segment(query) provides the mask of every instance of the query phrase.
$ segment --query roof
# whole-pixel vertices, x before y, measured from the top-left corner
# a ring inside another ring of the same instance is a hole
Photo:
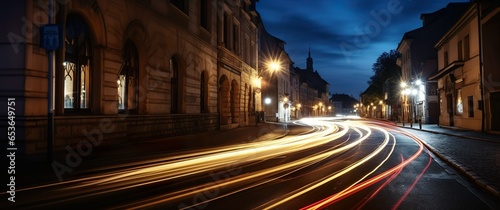
[[[330,99],[333,102],[340,102],[342,103],[342,107],[352,107],[359,102],[358,101],[358,100],[346,94],[333,94]]]
[[[310,71],[305,69],[301,69],[297,67],[294,68],[296,72],[299,76],[300,83],[305,83],[310,87],[314,89],[318,90],[318,93],[326,93],[327,89],[327,85],[329,85],[330,84],[323,79],[321,77],[317,71]]]

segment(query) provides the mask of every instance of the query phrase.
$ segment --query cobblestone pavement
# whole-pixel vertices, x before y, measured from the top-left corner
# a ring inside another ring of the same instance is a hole
[[[439,126],[434,124],[423,124],[421,130],[418,124],[414,124],[412,129],[408,123],[404,127],[424,140],[426,145],[430,150],[463,173],[477,184],[500,198],[500,135],[479,132],[448,127]],[[399,127],[403,127],[402,124],[398,124]]]

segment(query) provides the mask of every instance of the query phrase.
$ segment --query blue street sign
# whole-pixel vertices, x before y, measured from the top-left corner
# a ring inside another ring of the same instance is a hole
[[[41,32],[40,37],[40,46],[45,49],[50,51],[55,50],[62,46],[62,29],[61,25],[57,24],[48,24],[42,26],[40,32]]]

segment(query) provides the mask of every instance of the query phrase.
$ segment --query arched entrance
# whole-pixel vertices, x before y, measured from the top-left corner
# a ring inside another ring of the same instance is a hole
[[[230,111],[231,115],[232,123],[237,123],[239,122],[240,104],[239,84],[238,83],[236,80],[232,80],[231,85],[231,89],[230,93],[231,97],[230,102]]]
[[[230,89],[231,88],[228,80],[227,76],[223,75],[219,80],[219,92],[218,90],[219,97],[220,103],[219,101],[220,123],[222,125],[227,125],[231,122],[230,120],[231,116]]]

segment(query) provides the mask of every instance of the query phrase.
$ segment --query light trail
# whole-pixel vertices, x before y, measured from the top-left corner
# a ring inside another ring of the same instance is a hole
[[[384,132],[385,136],[383,143],[378,146],[377,149],[361,159],[329,176],[305,186],[297,190],[292,193],[287,194],[279,199],[275,199],[272,204],[266,204],[259,207],[265,209],[271,209],[290,201],[310,191],[328,183],[343,175],[344,175],[353,170],[374,157],[382,151],[387,145],[389,141],[389,136],[387,132],[379,128],[380,131]],[[363,129],[368,132],[367,135],[362,137],[354,143],[350,145],[356,145],[361,142],[366,140],[371,134],[371,129],[365,126],[358,124],[357,126]]]
[[[414,140],[419,146],[419,150],[415,153],[408,159],[402,163],[390,169],[383,172],[376,176],[361,183],[351,187],[341,192],[328,197],[321,200],[305,207],[301,208],[301,210],[306,209],[320,209],[325,208],[330,205],[343,199],[378,182],[391,175],[396,173],[401,170],[410,163],[418,157],[422,152],[424,148],[423,145],[422,140],[417,137],[417,136],[398,130],[401,133],[408,136]],[[398,206],[400,204],[398,201]],[[402,199],[404,199],[404,195]]]
[[[404,168],[401,168],[394,173],[380,186],[367,198],[357,207],[358,210],[361,209],[372,199],[385,187],[400,174],[403,169]],[[401,161],[404,162],[404,159],[402,155],[401,156]]]
[[[417,183],[430,166],[432,162],[432,158],[428,150],[427,152],[429,156],[428,162],[424,169],[422,171],[416,178],[414,182],[412,184],[407,190],[401,198],[396,203],[392,209],[392,210],[396,210],[406,198],[413,189]]]
[[[292,136],[274,140],[254,142],[230,147],[226,147],[212,151],[206,151],[194,154],[177,156],[165,159],[167,161],[154,161],[154,163],[141,165],[133,168],[128,169],[96,176],[59,183],[24,189],[22,190],[44,190],[50,187],[55,187],[62,186],[62,189],[58,189],[60,194],[50,194],[49,198],[56,199],[63,201],[71,200],[123,190],[161,182],[187,176],[204,173],[222,168],[229,165],[241,164],[268,159],[294,153],[316,147],[333,141],[345,135],[348,129],[343,123],[327,124],[322,121],[306,121],[305,123],[316,128],[317,132],[298,136]],[[282,170],[293,166],[293,164],[286,167],[279,167],[269,171],[275,171]],[[59,197],[71,197],[67,199],[62,199]],[[339,132],[339,126],[344,128]],[[304,162],[295,164],[304,164],[308,161]]]
[[[337,154],[352,148],[363,142],[367,138],[363,136],[363,137],[349,144],[327,152],[320,153],[287,163],[270,168],[239,176],[229,180],[225,180],[224,183],[218,183],[208,186],[191,188],[180,191],[159,196],[130,205],[123,206],[119,208],[130,208],[130,206],[134,206],[134,208],[145,208],[179,199],[185,197],[195,196],[197,194],[216,189],[227,188],[233,185],[259,180],[263,177],[269,177],[285,171],[292,171],[277,177],[273,178],[273,180],[306,167],[312,164],[314,164],[327,158],[335,154]],[[361,163],[355,163],[349,167],[353,168]],[[266,182],[260,182],[253,186],[257,186]],[[365,128],[368,133],[372,132],[369,129]],[[339,176],[348,172],[341,172]],[[386,145],[379,147],[382,148]],[[350,170],[349,168],[345,170]],[[267,182],[272,180],[268,180]]]
[[[316,209],[325,208],[356,193],[388,178],[385,182],[370,195],[359,207],[363,206],[374,197],[408,165],[422,153],[423,145],[417,137],[397,129],[383,129],[390,124],[379,122],[367,122],[359,120],[341,122],[336,118],[313,118],[294,122],[295,124],[310,126],[311,130],[292,136],[286,136],[275,139],[268,139],[247,143],[220,147],[207,150],[198,150],[189,154],[184,154],[116,166],[122,169],[75,180],[22,189],[18,191],[50,192],[45,197],[33,198],[33,203],[40,203],[39,207],[96,196],[142,187],[197,175],[206,175],[212,172],[231,166],[243,167],[266,161],[271,162],[280,157],[295,156],[286,162],[280,164],[252,170],[242,174],[235,174],[222,180],[211,181],[195,186],[186,186],[173,192],[168,191],[163,194],[150,197],[146,199],[129,201],[125,204],[121,204],[115,209],[137,209],[154,207],[167,203],[177,202],[187,198],[210,192],[214,195],[201,202],[184,206],[180,209],[197,208],[219,199],[261,186],[275,184],[277,180],[292,174],[305,171],[300,178],[317,171],[330,171],[314,181],[297,187],[286,194],[273,198],[256,208],[261,209],[270,209],[279,207],[297,199],[299,201],[304,196],[314,190],[327,187],[333,181],[354,171],[372,160],[378,161],[370,167],[370,171],[362,174],[357,172],[360,177],[336,193],[303,208],[304,209]],[[406,160],[402,157],[401,163],[375,175],[381,167],[387,165],[387,161],[392,157],[397,144],[397,139],[388,131],[399,132],[412,138],[418,145],[417,151]],[[339,160],[335,159],[329,162],[325,160],[347,152],[356,153],[345,158],[354,162],[333,171],[328,167],[341,167]],[[401,204],[425,171],[427,166],[413,184],[394,206],[396,208]],[[309,167],[324,161],[324,164],[310,172],[306,171]],[[362,146],[371,140],[375,142],[372,146]],[[352,149],[361,148],[365,149],[357,151]],[[374,134],[382,134],[380,138]],[[348,139],[344,141],[337,141],[341,139]],[[309,154],[314,150],[314,154]]]

